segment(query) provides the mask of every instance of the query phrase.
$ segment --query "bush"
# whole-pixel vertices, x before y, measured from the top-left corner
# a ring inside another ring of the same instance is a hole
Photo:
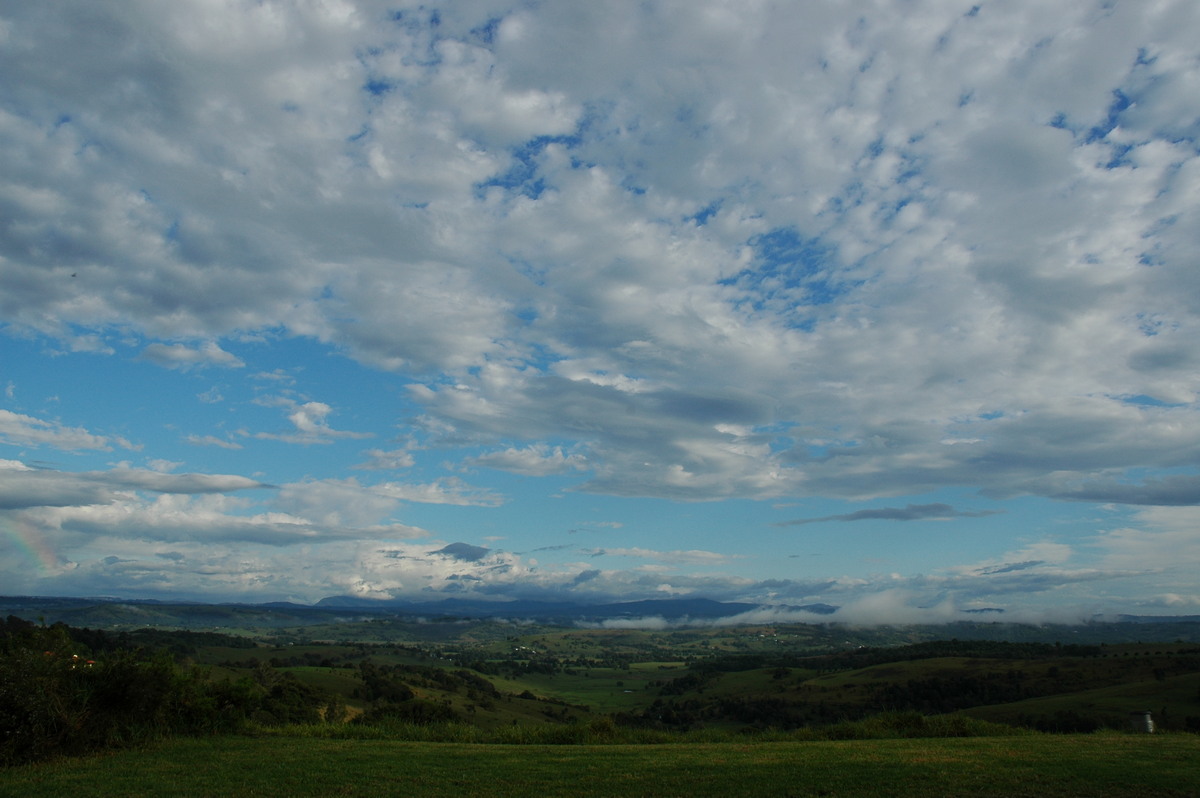
[[[841,723],[813,731],[825,738],[833,740],[969,737],[1021,734],[1021,730],[960,715],[926,715],[910,711],[881,713],[861,720]]]
[[[94,660],[72,638],[66,626],[39,627],[11,617],[0,628],[0,764],[7,765],[119,746],[181,733],[206,733],[238,729],[260,699],[250,684],[212,683],[202,671],[179,669],[168,654],[121,651],[107,653]]]
[[[459,715],[450,707],[443,704],[423,699],[412,699],[407,701],[382,703],[359,716],[354,722],[365,724],[396,724],[433,725],[461,721]]]

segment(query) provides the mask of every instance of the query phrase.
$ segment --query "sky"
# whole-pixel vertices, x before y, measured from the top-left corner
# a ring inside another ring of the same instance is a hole
[[[1200,4],[1190,0],[1044,2],[1040,0],[442,2],[183,0],[0,1],[0,594],[313,602],[334,594],[368,598],[608,601],[693,597],[790,607],[829,603],[846,622],[949,620],[1001,608],[1011,620],[1200,612]]]

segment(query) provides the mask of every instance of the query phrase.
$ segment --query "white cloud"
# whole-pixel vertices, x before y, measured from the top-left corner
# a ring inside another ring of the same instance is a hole
[[[492,468],[530,476],[542,476],[567,473],[587,469],[587,457],[578,453],[565,454],[562,447],[550,447],[544,444],[527,446],[521,449],[511,448],[465,459],[464,466]]]
[[[198,348],[191,348],[182,344],[169,345],[158,343],[148,345],[142,352],[143,358],[164,367],[185,370],[196,367],[217,366],[228,368],[241,368],[245,365],[239,358],[224,350],[214,342],[208,342]]]
[[[368,460],[354,467],[357,469],[366,470],[397,470],[409,468],[416,462],[410,449],[401,448],[392,450],[370,449],[363,453],[368,456]]]
[[[505,498],[486,488],[475,487],[456,477],[447,477],[425,484],[389,482],[377,485],[374,489],[381,494],[398,500],[419,503],[493,507],[505,503]]]
[[[188,435],[186,439],[190,444],[201,446],[214,446],[226,449],[234,450],[243,449],[242,445],[235,442],[209,435],[200,436],[198,435]]]
[[[1103,531],[1092,541],[1100,551],[1102,567],[1113,569],[1147,570],[1161,573],[1160,588],[1186,591],[1200,568],[1200,506],[1184,507],[1159,507],[1142,509],[1132,515],[1135,525],[1119,527]]]
[[[386,489],[362,485],[353,479],[336,480],[306,481],[282,486],[273,504],[289,513],[310,519],[316,523],[332,526],[364,526],[377,523],[391,515],[401,502]]]
[[[254,434],[255,438],[301,444],[328,444],[337,439],[363,439],[373,437],[373,433],[338,430],[331,428],[326,418],[333,413],[333,408],[329,405],[318,401],[298,402],[286,397],[269,397],[259,400],[260,404],[283,407],[287,413],[287,420],[294,426],[295,432],[275,433],[261,432]]]
[[[133,497],[119,496],[102,505],[31,509],[24,517],[47,530],[59,530],[77,535],[172,542],[197,541],[228,542],[246,542],[269,545],[285,545],[316,541],[334,534],[333,530],[315,527],[304,519],[281,513],[265,513],[246,516],[232,514],[230,510],[240,510],[244,505],[223,495],[203,496],[161,495],[149,500]]]
[[[734,558],[729,555],[716,552],[700,550],[659,551],[636,547],[630,547],[624,548],[612,548],[594,549],[589,554],[594,557],[603,556],[628,557],[672,564],[705,565],[714,565],[727,563]]]
[[[55,421],[49,421],[0,409],[0,441],[17,446],[48,446],[65,451],[92,450],[111,451],[114,445],[127,449],[138,448],[122,437],[95,435],[80,427],[69,427]]]
[[[1119,436],[1143,426],[1143,414],[1106,397],[1144,395],[1187,405],[1162,414],[1193,433],[1197,380],[1166,364],[1195,325],[1186,256],[1198,165],[1179,114],[1194,72],[1180,53],[1195,16],[1176,7],[967,8],[929,2],[850,19],[830,8],[783,13],[764,4],[730,18],[716,5],[681,16],[658,4],[621,9],[445,10],[440,27],[415,10],[396,26],[370,6],[231,11],[219,25],[192,7],[93,11],[119,39],[172,41],[173,60],[131,59],[50,10],[17,14],[10,24],[32,41],[45,24],[71,33],[11,64],[32,115],[7,118],[8,161],[28,164],[8,184],[23,229],[57,230],[62,275],[34,277],[7,314],[16,323],[66,335],[67,325],[130,324],[153,336],[277,328],[331,342],[375,367],[437,376],[418,396],[431,411],[482,434],[587,440],[592,491],[673,497],[772,496],[818,491],[863,498],[983,479],[996,489],[1030,490],[1041,477],[1037,466],[963,470],[963,462],[1005,462],[1004,440],[1040,434],[1038,409],[1079,398],[1113,406],[1105,430]],[[859,451],[806,464],[800,442],[765,431],[778,421],[853,443]],[[144,355],[169,366],[240,364],[213,340],[199,348],[151,342]],[[70,74],[128,74],[142,93],[89,95],[60,77],[73,61],[89,65]],[[321,402],[293,408],[295,432],[262,434],[306,444],[333,439]],[[562,473],[531,444],[479,457],[521,473]],[[1145,465],[1143,450],[1114,438],[1113,468]],[[32,238],[10,241],[13,268],[33,267]],[[761,430],[755,443],[729,441],[720,425]],[[77,108],[65,122],[47,109],[51,99]],[[1148,315],[1165,322],[1152,340],[1138,329]],[[1091,346],[1108,352],[1103,365],[1076,357]],[[939,442],[973,441],[952,457]],[[491,41],[477,32],[498,18]]]
[[[473,468],[578,478],[580,492],[677,500],[907,497],[889,506],[931,508],[936,490],[967,486],[998,502],[1022,495],[1153,508],[1194,506],[1198,499],[1200,278],[1200,161],[1195,106],[1200,6],[1189,2],[969,4],[931,0],[871,6],[675,3],[393,6],[347,0],[320,4],[28,3],[5,9],[0,110],[1,321],[7,333],[45,342],[47,352],[140,358],[173,370],[163,378],[194,381],[207,366],[276,387],[258,402],[284,410],[283,429],[185,437],[207,457],[252,455],[256,440],[330,445],[371,437],[367,410],[287,393],[305,372],[287,345],[302,337],[408,388],[402,397],[376,391],[355,401],[387,406],[409,445],[365,451],[361,471],[416,469],[419,447],[448,451],[450,474]],[[1002,557],[938,579],[1013,588],[1148,570],[1187,534],[1146,514],[1128,529],[1107,532],[1108,561],[1055,561],[1043,552]],[[497,506],[497,492],[426,472],[418,482],[363,485],[323,471],[302,484],[299,474],[276,480],[313,487],[311,506],[285,488],[283,498],[334,527],[399,502]],[[83,453],[135,447],[125,438],[9,410],[0,411],[0,442]],[[154,488],[148,476],[61,482],[70,501]],[[211,410],[238,412],[238,384],[198,394]],[[233,340],[263,343],[246,361],[224,348]],[[381,576],[361,589],[375,594],[391,583]]]
[[[190,495],[219,494],[268,487],[259,481],[236,475],[186,473],[176,474],[120,466],[106,471],[74,472],[30,468],[17,461],[3,461],[8,465],[3,469],[4,479],[0,481],[0,509],[43,507],[82,506],[109,504],[132,491],[144,491],[167,495]]]
[[[876,624],[906,624],[937,623],[962,619],[953,599],[945,598],[933,604],[923,604],[924,597],[902,588],[894,588],[868,594],[849,603],[835,612],[836,620],[847,623]]]

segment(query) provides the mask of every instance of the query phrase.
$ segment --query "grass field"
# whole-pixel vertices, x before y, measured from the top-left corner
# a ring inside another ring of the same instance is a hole
[[[993,722],[1017,725],[1023,715],[1051,715],[1056,712],[1074,711],[1105,721],[1114,726],[1127,720],[1131,712],[1149,709],[1154,712],[1155,722],[1161,724],[1170,717],[1167,710],[1177,715],[1200,715],[1200,672],[1156,680],[1131,683],[1061,695],[1057,695],[1006,704],[976,707],[964,710],[964,714]]]
[[[1038,735],[994,738],[643,745],[546,746],[241,737],[175,740],[140,750],[52,762],[0,771],[0,796],[27,798],[73,796],[464,796],[773,796],[886,796],[890,798],[956,796],[1020,798],[1026,796],[1117,798],[1121,796],[1192,797],[1200,794],[1200,736],[1184,734],[1142,735],[1104,733],[1089,735]]]

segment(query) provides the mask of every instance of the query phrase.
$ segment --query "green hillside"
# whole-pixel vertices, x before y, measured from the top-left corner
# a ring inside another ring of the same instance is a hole
[[[155,628],[110,631],[33,623],[9,616],[0,629],[0,762],[11,764],[199,733],[284,734],[292,727],[327,739],[417,739],[429,741],[582,743],[895,737],[981,736],[1024,731],[1069,732],[1130,729],[1129,712],[1151,710],[1160,732],[1200,732],[1200,646],[1189,642],[1106,645],[984,640],[924,640],[904,645],[826,647],[830,628],[753,627],[655,632],[519,626],[498,623],[379,621],[345,626],[339,641]],[[365,631],[367,640],[351,639],[354,630]]]

